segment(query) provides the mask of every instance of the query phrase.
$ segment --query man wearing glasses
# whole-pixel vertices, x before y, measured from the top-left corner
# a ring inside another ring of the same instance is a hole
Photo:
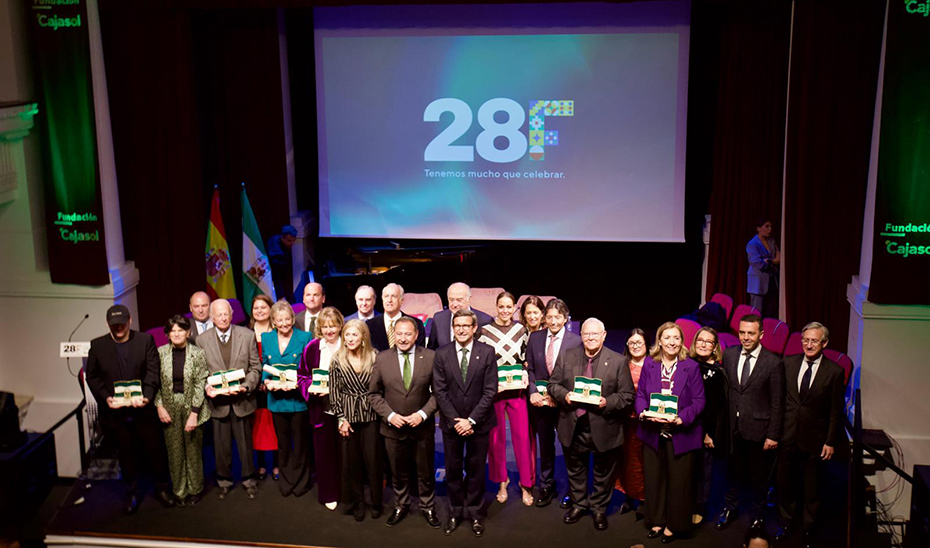
[[[603,322],[595,318],[588,318],[581,328],[582,346],[567,350],[557,359],[548,388],[549,394],[559,405],[558,437],[563,447],[568,475],[572,506],[564,516],[565,524],[577,523],[586,513],[593,512],[595,529],[602,530],[607,528],[606,510],[611,497],[620,447],[623,443],[622,410],[632,404],[635,394],[627,358],[604,347],[606,333]],[[601,379],[601,395],[597,405],[575,403],[571,398],[576,376]],[[593,454],[594,469],[593,493],[588,494],[587,483],[590,454]]]
[[[814,530],[821,497],[821,479],[825,472],[825,463],[833,457],[835,448],[844,442],[843,422],[845,387],[845,375],[841,367],[823,355],[823,349],[828,345],[829,329],[817,322],[812,322],[802,329],[803,354],[785,358],[786,393],[784,433],[780,450],[778,476],[779,510],[782,523],[776,530],[775,537],[778,541],[788,533],[798,503],[798,483],[803,485],[803,513],[802,524],[804,544],[809,547],[813,542]]]
[[[473,339],[478,327],[478,319],[473,311],[461,308],[451,317],[454,341],[439,348],[435,354],[433,370],[433,389],[440,412],[440,419],[446,463],[446,483],[452,514],[444,532],[450,536],[465,518],[471,521],[472,533],[478,537],[483,536],[486,513],[483,506],[485,487],[485,465],[487,458],[490,429],[497,424],[493,407],[498,385],[497,364],[494,348]]]

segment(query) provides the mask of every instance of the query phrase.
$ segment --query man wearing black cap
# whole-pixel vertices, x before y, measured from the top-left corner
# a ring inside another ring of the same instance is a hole
[[[105,436],[111,436],[116,440],[122,478],[127,483],[129,499],[124,510],[128,515],[136,512],[143,496],[137,482],[141,460],[146,456],[156,484],[156,499],[167,508],[174,505],[168,489],[168,478],[163,440],[154,406],[150,404],[158,388],[160,363],[154,340],[150,334],[130,330],[132,322],[128,308],[122,305],[114,305],[107,310],[106,318],[111,333],[92,340],[86,367],[86,381],[98,403],[100,420]],[[115,398],[115,381],[141,380],[143,398],[129,406],[119,407]]]

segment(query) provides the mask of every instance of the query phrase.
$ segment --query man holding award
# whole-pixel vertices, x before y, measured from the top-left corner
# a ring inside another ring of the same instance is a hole
[[[254,333],[247,328],[231,324],[232,310],[229,302],[224,299],[219,299],[212,302],[210,309],[214,327],[199,336],[196,343],[205,351],[209,371],[206,392],[213,422],[216,468],[220,499],[225,499],[234,484],[232,478],[232,441],[236,442],[242,468],[242,483],[248,498],[255,499],[258,490],[254,472],[252,449],[252,415],[256,408],[256,398],[253,392],[261,379],[261,366]]]
[[[577,523],[586,513],[593,512],[595,529],[603,531],[607,528],[606,510],[611,496],[620,447],[623,442],[622,411],[633,402],[634,388],[626,357],[604,347],[606,332],[603,323],[595,318],[590,318],[581,325],[582,347],[571,348],[559,356],[549,381],[548,393],[559,406],[558,436],[563,448],[569,480],[572,506],[565,515],[564,522],[568,524]],[[593,454],[594,466],[593,492],[588,496],[587,485],[589,454]]]
[[[107,310],[106,318],[111,333],[92,340],[86,367],[86,382],[99,405],[100,421],[106,435],[116,439],[122,478],[128,487],[129,500],[124,510],[127,514],[135,514],[142,498],[137,482],[140,462],[145,454],[153,473],[158,501],[167,507],[174,505],[168,486],[168,477],[163,439],[154,406],[150,404],[159,386],[160,362],[153,337],[149,334],[130,330],[131,318],[128,308],[122,305],[114,305]]]

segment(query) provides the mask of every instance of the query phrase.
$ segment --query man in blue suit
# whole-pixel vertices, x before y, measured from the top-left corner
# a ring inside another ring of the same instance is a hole
[[[542,395],[536,385],[537,381],[548,381],[558,359],[567,350],[581,346],[581,338],[576,334],[568,331],[565,326],[569,317],[569,310],[565,302],[559,299],[551,299],[544,309],[547,329],[534,332],[529,337],[525,358],[529,377],[528,389],[531,417],[539,442],[540,458],[537,466],[539,491],[536,500],[536,507],[544,507],[550,504],[554,496],[555,488],[554,474],[556,433],[559,416],[557,404],[547,395]],[[567,494],[562,505],[566,509],[572,500]]]
[[[433,369],[433,390],[439,410],[439,419],[445,455],[447,492],[451,506],[450,519],[444,531],[449,536],[466,518],[470,521],[473,534],[478,537],[483,536],[486,511],[483,506],[485,488],[486,466],[490,430],[497,422],[493,407],[498,385],[497,362],[493,347],[475,340],[474,336],[478,328],[475,312],[460,309],[453,317],[455,341],[440,348],[435,354]]]
[[[474,312],[477,318],[477,328],[490,323],[493,318],[489,315],[478,310],[471,310],[470,305],[471,292],[468,284],[457,282],[449,286],[447,293],[448,308],[436,313],[426,326],[429,337],[426,347],[435,350],[453,341],[452,322],[453,315],[460,310],[468,310]]]

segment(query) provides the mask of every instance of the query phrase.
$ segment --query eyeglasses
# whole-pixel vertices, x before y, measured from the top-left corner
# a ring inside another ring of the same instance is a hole
[[[697,339],[695,342],[696,345],[701,346],[713,346],[715,345],[715,341],[711,340],[703,339]]]
[[[602,334],[602,332],[590,333],[586,333],[582,332],[580,336],[584,339],[595,339],[599,338]]]
[[[634,348],[640,347],[645,345],[645,343],[641,341],[632,341],[627,343],[629,347]]]
[[[454,330],[460,330],[462,331],[467,330],[473,327],[473,325],[471,324],[466,324],[464,325],[460,324],[456,324],[452,326]]]
[[[815,346],[821,344],[822,340],[820,339],[806,339],[806,338],[801,340],[803,346]]]

